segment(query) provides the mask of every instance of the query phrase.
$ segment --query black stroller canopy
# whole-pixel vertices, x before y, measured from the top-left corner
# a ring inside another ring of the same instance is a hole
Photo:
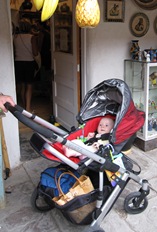
[[[107,114],[111,114],[116,115],[115,123],[112,134],[111,141],[114,145],[119,144],[125,141],[125,142],[143,126],[144,122],[144,112],[137,110],[133,102],[130,90],[127,84],[123,80],[117,79],[109,79],[102,82],[96,86],[87,93],[85,97],[79,113],[76,118],[79,123],[81,124],[92,118],[100,116],[104,116]]]
[[[126,83],[123,81],[119,79],[110,79],[102,82],[96,86],[87,93],[85,97],[79,113],[77,116],[77,119],[79,123],[83,123],[89,119],[100,116],[103,116],[109,113],[117,115],[118,112],[120,112],[121,117],[118,119],[122,118],[127,110],[130,103],[131,97],[130,91]]]

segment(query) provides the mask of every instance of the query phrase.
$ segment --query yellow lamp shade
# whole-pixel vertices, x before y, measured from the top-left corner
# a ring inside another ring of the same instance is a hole
[[[76,11],[75,15],[76,21],[79,27],[85,28],[86,27],[92,28],[97,26],[99,24],[100,20],[100,10],[99,5],[97,0],[78,0],[76,7]]]

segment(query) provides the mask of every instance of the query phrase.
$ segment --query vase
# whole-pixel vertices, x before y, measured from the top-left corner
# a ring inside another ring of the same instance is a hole
[[[130,50],[131,58],[134,60],[138,60],[140,48],[138,42],[140,41],[138,40],[132,40],[131,42],[131,46]]]

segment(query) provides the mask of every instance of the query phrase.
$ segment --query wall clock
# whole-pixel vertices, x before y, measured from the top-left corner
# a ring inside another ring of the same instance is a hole
[[[134,1],[137,5],[143,9],[148,10],[153,10],[157,8],[157,0],[134,0]]]

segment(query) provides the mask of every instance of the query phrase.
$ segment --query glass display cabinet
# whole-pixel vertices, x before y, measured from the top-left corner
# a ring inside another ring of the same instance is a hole
[[[124,80],[128,85],[131,92],[134,103],[137,108],[145,112],[145,123],[143,127],[140,131],[137,132],[137,138],[135,142],[138,146],[140,148],[145,151],[151,150],[155,148],[157,148],[157,63],[155,62],[149,62],[129,60],[125,60],[124,63]]]

